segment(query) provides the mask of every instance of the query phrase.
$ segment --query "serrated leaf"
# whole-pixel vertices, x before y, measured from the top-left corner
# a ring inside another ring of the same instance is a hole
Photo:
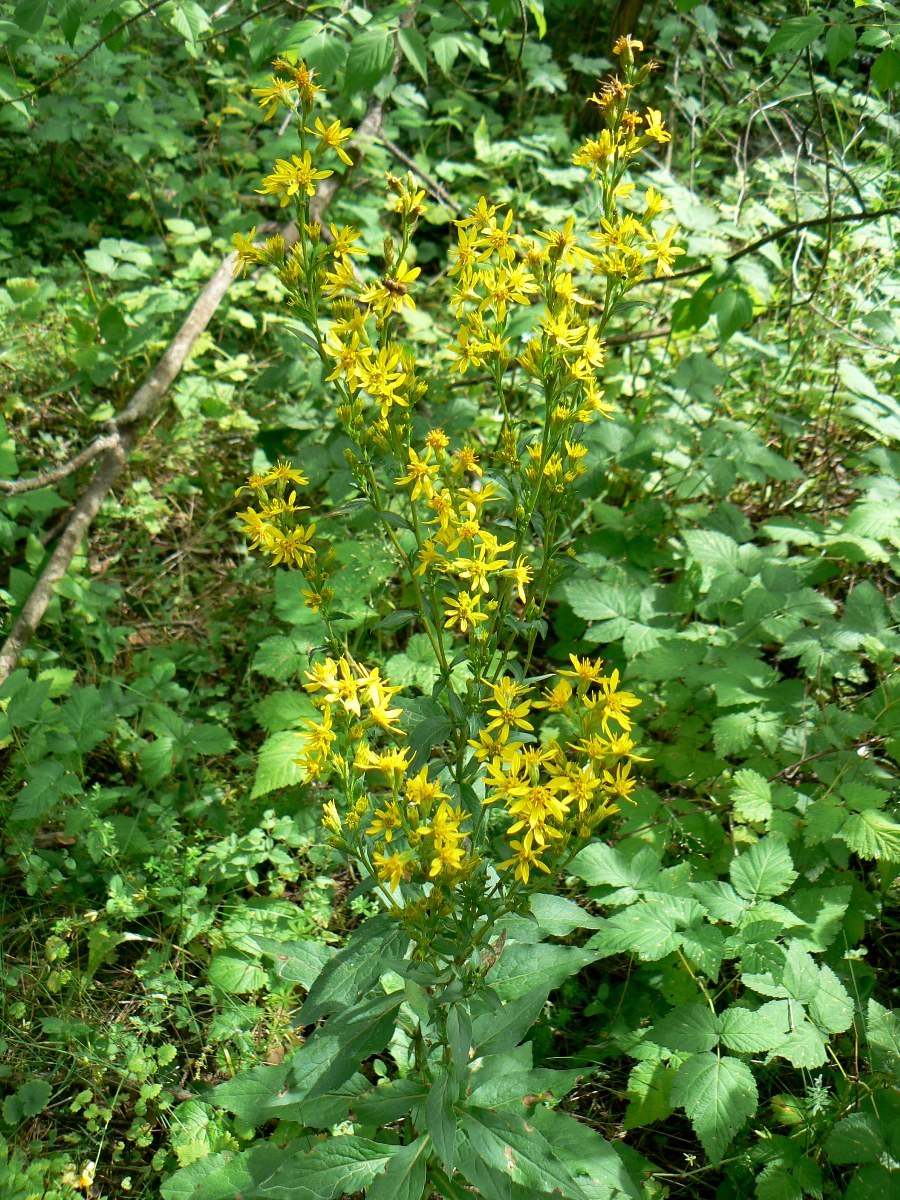
[[[849,815],[840,830],[839,837],[860,857],[886,861],[894,863],[900,862],[900,826],[883,813],[873,809]]]
[[[731,881],[738,895],[747,900],[753,901],[772,898],[785,892],[797,877],[787,845],[781,837],[773,834],[761,839],[748,851],[732,861],[729,870]]]
[[[325,966],[313,985],[300,1013],[301,1022],[308,1025],[327,1013],[353,1005],[379,976],[402,963],[408,939],[402,928],[394,918],[385,912],[368,919],[352,933],[347,943]]]
[[[370,25],[356,33],[351,44],[345,69],[344,90],[345,94],[370,92],[379,81],[389,70],[393,59],[393,38],[389,29],[379,25]]]
[[[700,926],[690,927],[682,933],[682,950],[694,967],[700,971],[713,983],[717,982],[724,953],[725,936],[716,926],[705,924]]]
[[[845,1032],[853,1024],[854,1005],[847,990],[830,967],[822,965],[818,971],[818,989],[809,1004],[810,1017],[818,1027],[832,1034]]]
[[[867,1039],[870,1047],[886,1057],[889,1063],[900,1064],[900,1016],[870,998],[867,1005],[866,1026]]]
[[[771,55],[781,53],[798,54],[808,47],[825,31],[825,21],[819,15],[809,15],[804,17],[791,18],[782,22],[768,43],[765,53]]]
[[[464,1110],[461,1116],[461,1131],[473,1154],[489,1168],[500,1173],[508,1180],[528,1190],[530,1195],[551,1194],[556,1190],[568,1200],[586,1200],[585,1195],[563,1163],[557,1159],[550,1144],[538,1130],[524,1118],[505,1112],[473,1107]]]
[[[557,987],[565,980],[596,959],[596,954],[591,953],[589,947],[584,949],[547,943],[532,945],[513,943],[506,946],[497,963],[491,970],[488,979],[500,997],[507,1002],[534,990],[545,982],[551,987]]]
[[[646,1060],[636,1063],[629,1076],[626,1093],[629,1102],[623,1122],[624,1129],[633,1129],[667,1117],[672,1113],[671,1093],[677,1071],[669,1064],[661,1061]]]
[[[827,1140],[825,1148],[830,1162],[838,1165],[877,1162],[887,1150],[881,1124],[875,1116],[869,1113],[856,1112],[837,1122]]]
[[[265,985],[267,978],[266,972],[250,958],[233,952],[220,952],[213,956],[207,969],[207,973],[210,983],[228,994],[243,995],[257,991]]]
[[[366,1200],[421,1200],[425,1186],[429,1144],[427,1137],[423,1135],[408,1145],[402,1147],[395,1152],[383,1173],[379,1174],[366,1192]]]
[[[742,1053],[755,1053],[770,1050],[782,1040],[782,1034],[763,1012],[732,1006],[719,1016],[719,1028],[722,1040],[729,1049]]]
[[[683,1107],[698,1137],[712,1162],[718,1163],[734,1136],[755,1113],[758,1106],[758,1094],[755,1080],[748,1065],[735,1058],[718,1056],[712,1052],[693,1056],[680,1066],[673,1086],[671,1098],[674,1105]]]
[[[426,44],[423,36],[417,28],[402,26],[398,32],[398,41],[403,54],[424,81],[428,83]]]
[[[717,1044],[719,1036],[716,1016],[708,1006],[696,1004],[686,1004],[679,1007],[654,1024],[648,1034],[650,1040],[669,1049],[680,1052],[697,1053],[711,1050]]]
[[[604,956],[615,953],[633,952],[646,961],[657,961],[678,948],[681,943],[681,935],[677,930],[677,922],[674,916],[649,903],[637,903],[618,913],[608,920],[604,928],[589,940],[586,948]]]
[[[251,800],[279,789],[300,784],[304,781],[305,776],[304,769],[296,763],[296,759],[303,749],[307,740],[307,734],[289,730],[273,734],[265,741],[260,749],[257,762],[257,768],[251,795]]]
[[[780,1031],[780,1039],[770,1052],[769,1057],[783,1057],[797,1068],[812,1069],[823,1065],[827,1059],[826,1040],[808,1018],[802,1005],[790,1000],[773,1000],[761,1007],[760,1011]]]
[[[281,942],[271,937],[252,935],[249,940],[265,955],[273,959],[275,972],[280,978],[293,982],[297,982],[309,990],[334,952],[331,948],[320,942],[309,940],[294,940],[290,942]]]
[[[660,861],[654,850],[644,847],[629,861],[620,851],[605,843],[595,842],[586,847],[576,855],[568,869],[591,886],[606,885],[621,889],[628,888],[636,890],[652,887],[659,875]]]
[[[749,769],[743,769],[735,772],[733,780],[732,797],[736,815],[741,819],[752,822],[766,821],[772,816],[771,787],[767,780],[757,772]]]

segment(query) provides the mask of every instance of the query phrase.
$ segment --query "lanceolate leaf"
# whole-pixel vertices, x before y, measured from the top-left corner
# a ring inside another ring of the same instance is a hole
[[[367,1200],[421,1200],[425,1185],[429,1144],[427,1137],[423,1135],[410,1144],[399,1149],[390,1160],[385,1171],[377,1177],[366,1192]]]
[[[474,1107],[465,1109],[461,1116],[461,1128],[463,1136],[471,1150],[484,1164],[533,1193],[558,1194],[566,1200],[585,1200],[585,1196],[566,1167],[557,1159],[550,1144],[538,1130],[524,1118],[507,1113]]]
[[[349,1007],[365,992],[376,978],[401,962],[407,939],[398,923],[385,912],[366,921],[351,936],[346,947],[330,960],[312,986],[300,1014],[301,1023],[311,1023],[336,1008]]]

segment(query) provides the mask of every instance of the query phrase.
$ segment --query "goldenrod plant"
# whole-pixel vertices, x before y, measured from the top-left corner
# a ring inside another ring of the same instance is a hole
[[[306,64],[278,58],[270,86],[256,90],[266,116],[294,115],[299,152],[277,162],[259,190],[294,212],[298,239],[235,237],[239,266],[273,268],[299,338],[323,365],[360,502],[371,507],[414,602],[407,616],[427,635],[439,668],[428,716],[343,639],[330,581],[334,555],[304,473],[287,461],[249,479],[238,492],[250,502],[239,515],[253,546],[275,567],[298,572],[306,604],[321,616],[328,642],[305,671],[305,688],[315,708],[300,759],[311,797],[321,797],[323,830],[384,908],[361,926],[313,980],[300,1019],[312,1035],[271,1077],[270,1112],[315,1129],[332,1129],[340,1111],[354,1126],[324,1140],[298,1138],[290,1169],[301,1188],[315,1175],[329,1197],[366,1187],[369,1199],[463,1194],[468,1183],[485,1195],[588,1195],[619,1161],[596,1134],[552,1108],[578,1078],[577,1072],[531,1071],[521,1040],[540,1012],[554,978],[531,978],[524,992],[509,980],[548,929],[590,927],[593,917],[553,891],[568,862],[607,826],[637,786],[634,711],[640,702],[599,658],[571,656],[566,670],[535,674],[548,596],[571,564],[571,487],[586,470],[585,426],[611,413],[602,386],[606,332],[624,298],[649,275],[668,275],[679,251],[662,195],[632,178],[643,151],[670,140],[658,111],[637,107],[638,88],[654,64],[637,65],[641,42],[625,36],[614,47],[621,71],[590,97],[603,127],[574,153],[597,213],[593,225],[525,229],[514,211],[481,199],[457,225],[448,308],[455,324],[435,364],[424,368],[403,331],[423,284],[412,250],[426,195],[413,178],[387,177],[394,217],[379,253],[369,252],[355,227],[322,227],[309,213],[318,182],[349,158],[344,146],[352,131],[319,115],[322,93]],[[429,371],[470,372],[489,380],[482,417],[466,438],[453,438],[442,428]],[[564,977],[591,958],[589,950],[561,948]],[[358,1072],[360,1063],[377,1055],[378,1087]],[[527,338],[512,334],[523,309],[533,317]],[[510,1084],[519,1099],[518,1111],[506,1107]]]

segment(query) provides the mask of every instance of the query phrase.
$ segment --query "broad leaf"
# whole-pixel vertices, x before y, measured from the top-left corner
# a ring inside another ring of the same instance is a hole
[[[753,1074],[743,1061],[710,1053],[694,1055],[680,1067],[672,1091],[672,1103],[684,1108],[698,1137],[712,1162],[718,1164],[734,1136],[755,1113],[758,1106],[758,1094]]]
[[[729,874],[736,892],[744,899],[754,901],[771,898],[785,892],[797,877],[790,854],[783,839],[776,835],[769,835],[758,842],[748,851],[732,861]]]
[[[531,1194],[551,1194],[557,1192],[568,1200],[585,1200],[585,1196],[566,1167],[556,1157],[550,1144],[539,1131],[522,1116],[473,1107],[462,1111],[460,1127],[464,1138],[473,1153],[488,1167],[503,1174],[509,1180],[529,1190]]]

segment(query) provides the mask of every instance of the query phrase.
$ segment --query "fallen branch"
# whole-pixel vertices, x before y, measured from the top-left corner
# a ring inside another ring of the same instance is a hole
[[[32,477],[18,480],[0,480],[0,490],[8,495],[16,495],[46,487],[58,482],[90,462],[102,452],[112,449],[119,441],[118,432],[97,438],[87,447],[70,460],[58,467]]]
[[[900,204],[880,210],[872,210],[843,214],[829,214],[787,224],[721,257],[724,262],[732,263],[787,235],[805,230],[842,224],[865,223],[900,214]],[[712,269],[712,260],[706,260],[700,264],[674,273],[668,276],[662,275],[644,280],[644,284],[667,283],[705,273]]]
[[[0,684],[16,667],[22,652],[43,618],[57,585],[64,576],[98,512],[105,497],[126,465],[130,453],[139,436],[138,426],[158,410],[193,347],[211,320],[234,277],[237,260],[233,252],[228,254],[196,300],[184,322],[154,368],[112,423],[115,431],[103,439],[99,439],[69,463],[39,478],[54,481],[65,477],[92,460],[97,459],[96,472],[90,484],[74,506],[61,536],[0,651]],[[366,143],[376,137],[382,125],[382,101],[372,100],[355,134],[356,149],[360,159],[364,156]],[[323,181],[310,206],[311,218],[320,219],[346,176],[333,175]],[[291,243],[297,236],[292,222],[283,232],[286,242]],[[33,486],[45,486],[45,482],[26,481],[14,491],[27,491]],[[101,449],[97,446],[102,440],[107,444]]]

